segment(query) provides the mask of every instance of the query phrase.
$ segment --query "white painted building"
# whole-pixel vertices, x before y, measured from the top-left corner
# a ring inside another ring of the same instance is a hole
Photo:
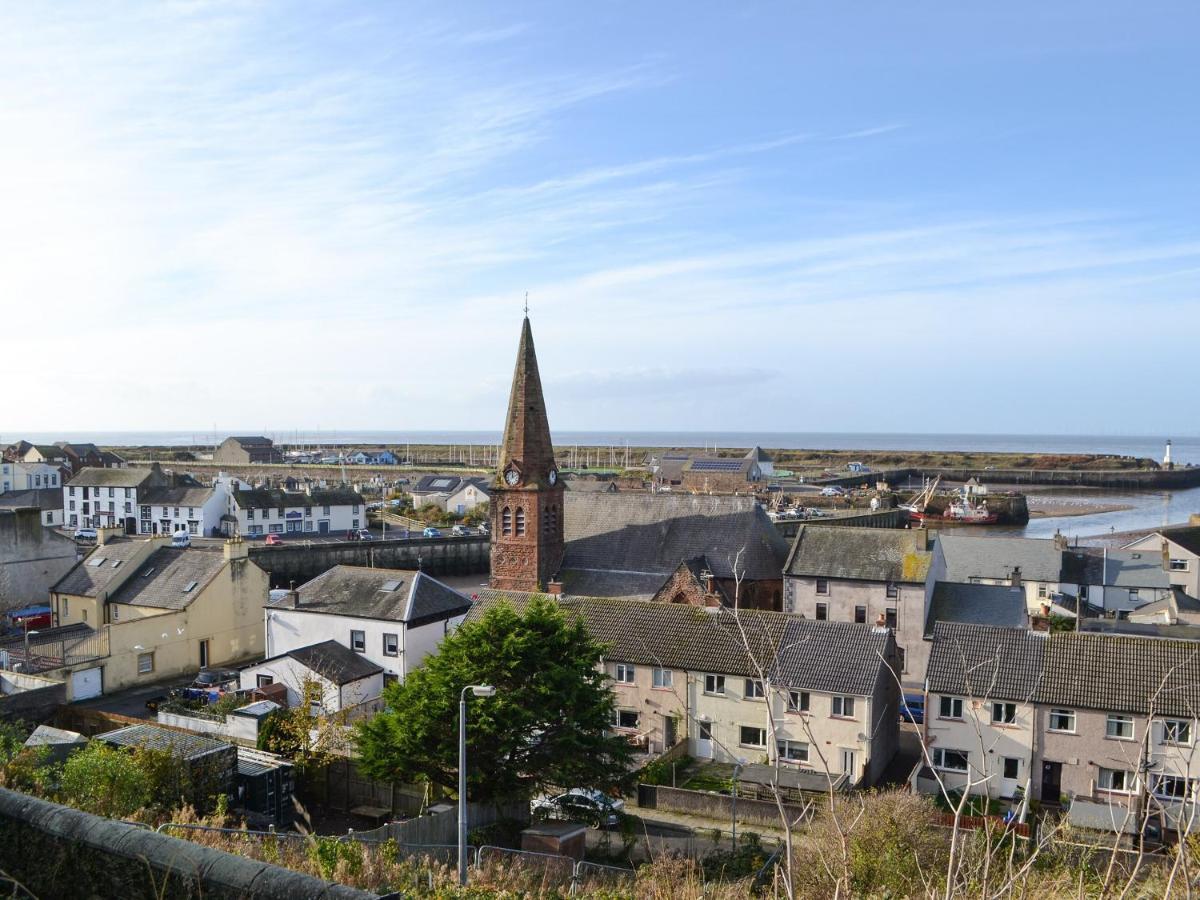
[[[365,500],[355,491],[343,488],[327,489],[314,488],[306,492],[291,492],[275,489],[235,489],[232,493],[229,514],[233,517],[238,534],[246,536],[260,536],[270,534],[294,534],[298,533],[335,534],[368,528]]]
[[[152,488],[143,491],[138,501],[138,534],[171,535],[181,531],[198,536],[217,536],[221,531],[222,518],[229,510],[231,501],[225,485],[219,482],[210,487],[174,487]]]
[[[285,684],[289,708],[307,702],[312,715],[329,714],[351,710],[377,701],[381,697],[384,681],[382,668],[333,640],[328,640],[289,650],[240,670],[239,683],[241,688],[248,689],[275,684]],[[308,689],[309,684],[319,688],[319,697],[312,696]]]
[[[336,566],[285,596],[268,604],[265,614],[266,650],[268,657],[281,654],[331,638],[382,669],[386,679],[402,680],[438,647],[445,635],[459,624],[472,605],[468,598],[422,572],[345,566]]]
[[[6,462],[0,463],[0,494],[15,491],[37,490],[61,488],[63,484],[61,470],[58,466],[42,463]]]
[[[156,464],[148,468],[107,468],[89,467],[84,469],[63,488],[63,513],[67,527],[93,527],[122,526],[128,535],[138,533],[139,502],[145,491],[171,485],[171,479]]]

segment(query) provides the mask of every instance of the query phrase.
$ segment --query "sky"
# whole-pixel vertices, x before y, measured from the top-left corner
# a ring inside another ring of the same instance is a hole
[[[500,428],[527,294],[552,427],[566,429],[1160,434],[1200,432],[1179,393],[1195,387],[1200,311],[1200,125],[1196,97],[1200,5],[1190,2],[636,3],[87,2],[0,5],[0,332],[7,379],[0,403],[0,431]]]

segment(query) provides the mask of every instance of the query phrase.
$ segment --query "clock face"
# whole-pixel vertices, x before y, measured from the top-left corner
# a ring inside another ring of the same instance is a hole
[[[520,477],[518,472],[514,469],[509,469],[505,474],[504,478],[506,483],[511,486],[515,486],[518,482]]]
[[[551,469],[548,476],[548,479],[551,486],[555,485],[557,481],[557,473],[555,469]]]

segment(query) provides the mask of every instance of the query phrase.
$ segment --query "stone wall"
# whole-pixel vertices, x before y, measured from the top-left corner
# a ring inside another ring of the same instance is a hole
[[[47,602],[50,586],[59,580],[77,561],[75,542],[42,525],[40,509],[20,509],[15,510],[0,510],[0,612],[33,604]]]
[[[157,900],[161,897],[214,900],[295,900],[302,897],[318,900],[371,900],[378,895],[322,881],[313,877],[87,813],[0,788],[0,854],[6,873],[20,881],[36,897],[118,897],[124,900]]]
[[[728,795],[663,786],[639,785],[639,804],[663,811],[674,812],[727,822],[731,821],[733,810],[733,798]],[[738,797],[737,803],[737,819],[738,823],[774,827],[780,827],[779,811],[774,801]],[[805,807],[785,803],[784,808],[794,821],[806,815]]]

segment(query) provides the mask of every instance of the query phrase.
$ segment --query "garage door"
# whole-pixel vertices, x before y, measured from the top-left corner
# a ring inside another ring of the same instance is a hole
[[[92,698],[102,694],[102,667],[95,667],[74,672],[71,677],[72,700],[82,700]]]

